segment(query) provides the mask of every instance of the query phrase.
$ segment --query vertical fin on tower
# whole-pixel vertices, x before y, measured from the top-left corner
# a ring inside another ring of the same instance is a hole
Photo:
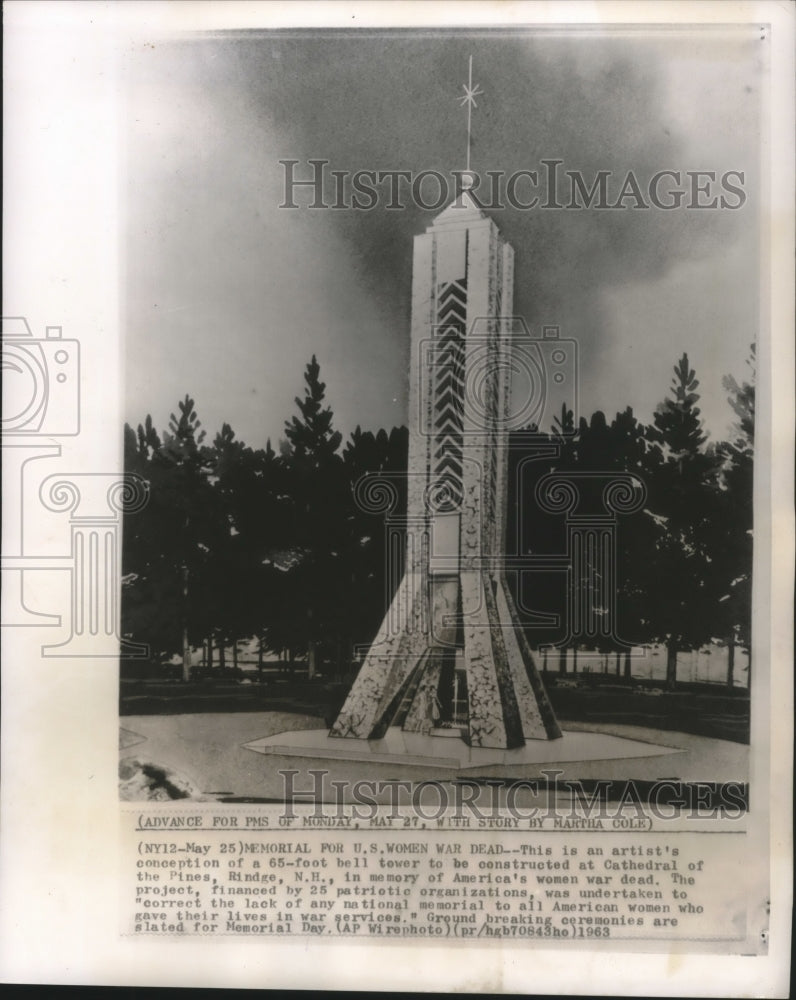
[[[330,736],[367,739],[379,724],[397,690],[401,688],[427,646],[422,575],[418,573],[406,572],[394,596],[387,613],[349,693],[330,731]]]
[[[496,595],[498,615],[506,625],[506,642],[509,664],[522,719],[523,731],[526,738],[551,740],[561,738],[562,733],[536,664],[534,655],[529,645],[511,593],[503,577],[498,582]]]

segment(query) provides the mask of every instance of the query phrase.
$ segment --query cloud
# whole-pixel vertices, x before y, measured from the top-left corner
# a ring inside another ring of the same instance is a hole
[[[302,365],[316,349],[342,429],[405,421],[412,241],[434,218],[415,205],[403,211],[280,211],[283,169],[278,160],[324,158],[337,170],[434,169],[446,174],[464,165],[465,120],[456,100],[472,53],[475,79],[485,92],[473,119],[473,165],[478,171],[540,169],[540,160],[554,157],[589,180],[600,170],[612,171],[617,185],[630,170],[643,182],[660,170],[746,170],[750,199],[741,211],[496,211],[491,214],[517,253],[515,308],[534,326],[552,322],[579,340],[590,405],[619,408],[628,400],[623,365],[630,335],[636,358],[658,359],[664,296],[677,303],[677,317],[700,314],[703,351],[723,374],[754,337],[747,316],[728,316],[721,303],[744,290],[749,301],[757,294],[757,173],[760,69],[752,35],[520,34],[347,34],[323,37],[292,33],[195,40],[140,54],[132,72],[138,97],[131,126],[130,347],[144,338],[169,371],[156,390],[173,398],[190,388],[203,412],[203,393],[217,385],[211,405],[247,438],[278,433],[299,390]],[[638,396],[647,398],[649,412],[668,386],[669,364],[663,373],[648,367]],[[152,334],[143,329],[153,319],[156,294],[171,311]],[[132,367],[142,399],[156,393]],[[687,280],[693,266],[711,281]],[[189,385],[175,391],[175,369]]]

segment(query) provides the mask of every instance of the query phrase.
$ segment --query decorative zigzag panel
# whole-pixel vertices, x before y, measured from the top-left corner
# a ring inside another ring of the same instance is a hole
[[[432,445],[432,480],[447,485],[448,498],[437,505],[440,511],[450,512],[459,508],[462,496],[463,395],[464,391],[464,341],[466,325],[467,297],[466,278],[438,286],[437,308],[434,395],[432,408],[434,433]]]

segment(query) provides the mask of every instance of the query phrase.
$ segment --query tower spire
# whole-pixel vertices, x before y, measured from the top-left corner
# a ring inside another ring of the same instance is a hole
[[[469,174],[470,169],[471,151],[471,130],[472,108],[477,108],[476,97],[482,96],[484,92],[480,88],[479,84],[473,85],[472,78],[472,68],[473,58],[470,54],[469,61],[468,84],[461,84],[464,91],[464,95],[459,97],[460,106],[467,107],[467,139],[466,162],[466,169]]]

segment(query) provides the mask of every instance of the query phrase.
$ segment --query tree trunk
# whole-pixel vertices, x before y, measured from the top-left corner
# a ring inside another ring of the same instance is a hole
[[[309,639],[308,644],[307,662],[308,670],[308,680],[314,679],[316,671],[316,644],[314,639]]]
[[[727,676],[727,685],[731,690],[734,686],[734,674],[735,652],[735,641],[734,636],[730,636],[727,643],[728,649]]]
[[[572,669],[573,674],[577,674],[578,668],[578,659],[577,661],[578,648],[576,644],[573,647],[573,671]]]
[[[630,682],[632,678],[631,671],[631,657],[630,650],[625,651],[624,672],[624,679],[629,682]]]
[[[182,651],[182,680],[186,683],[190,681],[191,667],[191,651],[188,636],[187,628],[183,628]]]
[[[183,597],[183,618],[182,641],[182,680],[186,683],[190,681],[191,665],[191,653],[188,635],[187,619],[188,615],[188,571],[187,566],[183,565],[182,569]]]
[[[313,634],[314,630],[313,625],[313,608],[307,610],[307,631],[308,635],[307,652],[307,674],[308,680],[312,680],[315,676],[316,662],[316,643]]]
[[[213,640],[211,635],[207,640],[207,666],[209,670],[212,670],[213,664]]]
[[[219,638],[217,643],[217,647],[219,652],[219,668],[222,673],[226,670],[225,653],[225,645],[223,639]]]
[[[666,687],[670,690],[675,690],[677,679],[677,654],[678,648],[677,640],[670,638],[667,643]]]
[[[563,675],[566,674],[566,647],[562,646],[560,649],[559,658],[559,674]]]

